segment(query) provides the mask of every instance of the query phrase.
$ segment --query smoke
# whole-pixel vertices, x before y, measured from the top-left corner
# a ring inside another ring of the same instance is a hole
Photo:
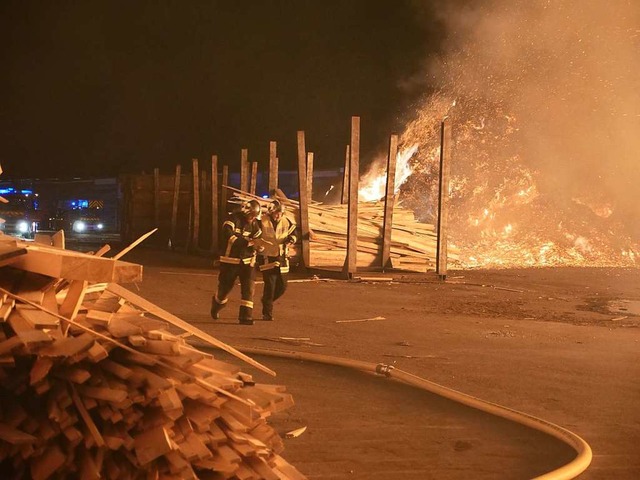
[[[478,224],[480,203],[491,207],[506,203],[509,197],[519,198],[535,218],[546,215],[550,224],[567,226],[569,222],[561,214],[582,215],[581,224],[594,237],[594,228],[608,229],[613,221],[624,225],[637,242],[640,237],[640,204],[637,190],[640,185],[640,4],[635,0],[499,0],[480,2],[458,0],[448,1],[416,2],[419,15],[437,15],[444,32],[440,56],[428,60],[423,78],[439,93],[427,97],[418,107],[401,140],[406,144],[418,141],[421,145],[415,169],[423,173],[422,178],[413,178],[407,189],[411,192],[429,192],[431,206],[434,201],[435,152],[440,118],[448,114],[452,120],[455,138],[452,193],[473,191],[474,195],[460,195],[456,204],[458,219]],[[582,235],[565,233],[579,250],[587,250]],[[513,227],[509,224],[499,226],[511,234]],[[600,225],[598,219],[609,219],[609,223]],[[586,209],[593,218],[583,215]]]

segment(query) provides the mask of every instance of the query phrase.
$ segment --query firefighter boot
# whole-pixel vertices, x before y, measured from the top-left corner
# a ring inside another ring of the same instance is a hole
[[[213,296],[215,297],[212,297],[212,303],[210,313],[212,318],[215,320],[219,319],[219,313],[226,305],[226,301],[222,302],[218,301],[217,297]]]
[[[253,325],[254,323],[252,319],[253,302],[249,301],[241,300],[241,304],[239,312],[239,323],[242,325]]]
[[[262,319],[264,321],[272,321],[274,320],[272,310],[272,308],[265,308],[265,306],[263,304]]]

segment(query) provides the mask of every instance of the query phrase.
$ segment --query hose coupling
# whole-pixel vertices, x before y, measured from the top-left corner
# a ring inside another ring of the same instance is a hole
[[[391,372],[395,367],[394,366],[381,363],[380,363],[376,365],[376,373],[382,375],[389,377],[391,376]]]

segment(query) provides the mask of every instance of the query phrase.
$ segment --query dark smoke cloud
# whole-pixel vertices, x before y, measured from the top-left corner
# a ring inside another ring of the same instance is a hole
[[[640,237],[640,198],[638,191],[640,184],[640,2],[635,0],[542,0],[453,1],[415,2],[419,14],[436,15],[446,33],[442,40],[441,55],[429,59],[425,80],[456,98],[482,99],[516,121],[518,128],[509,145],[501,148],[517,149],[524,163],[539,174],[537,180],[540,191],[560,198],[577,199],[587,205],[610,204],[616,216],[634,229],[636,237]]]

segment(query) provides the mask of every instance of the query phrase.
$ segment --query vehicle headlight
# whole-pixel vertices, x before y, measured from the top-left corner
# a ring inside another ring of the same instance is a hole
[[[98,223],[96,226],[96,227],[98,230],[102,230],[103,229],[103,225],[102,223]]]
[[[72,227],[75,232],[81,232],[85,231],[86,227],[86,226],[85,222],[79,220],[74,222]]]
[[[16,227],[18,232],[21,233],[27,233],[29,230],[29,224],[28,222],[24,220],[20,220],[19,222],[18,220]]]

